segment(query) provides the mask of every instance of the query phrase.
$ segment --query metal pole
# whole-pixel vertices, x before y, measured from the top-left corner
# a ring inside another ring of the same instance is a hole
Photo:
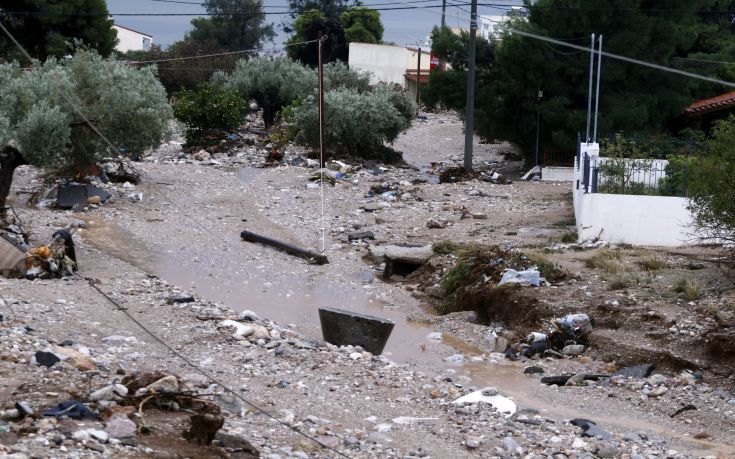
[[[595,108],[594,127],[593,142],[597,142],[598,113],[599,107],[600,80],[601,71],[602,51],[602,45],[603,37],[601,34],[599,37],[598,70],[597,68],[597,83],[595,101]]]
[[[323,78],[323,45],[327,36],[321,36],[322,32],[319,32],[318,53],[318,76],[319,106],[319,143],[321,168],[325,167],[325,149],[324,145],[325,119],[325,112]]]
[[[590,56],[589,73],[588,103],[587,121],[587,125],[585,141],[589,144],[590,138],[591,109],[592,97],[593,82],[594,64],[594,48],[595,36],[594,32],[591,36]]]
[[[441,27],[442,29],[446,27],[445,22],[446,1],[447,0],[442,0],[442,10],[441,23]]]
[[[473,143],[474,133],[474,121],[475,77],[476,55],[477,11],[477,0],[472,0],[471,5],[471,16],[468,71],[467,90],[467,95],[465,133],[464,166],[465,170],[472,170]]]
[[[537,128],[536,139],[535,160],[535,166],[539,166],[539,147],[540,125],[540,111],[538,105],[538,101],[537,104]]]
[[[420,103],[420,86],[421,64],[421,60],[422,52],[421,47],[418,47],[418,58],[417,69],[416,92],[416,100],[417,108],[418,110],[418,106]]]

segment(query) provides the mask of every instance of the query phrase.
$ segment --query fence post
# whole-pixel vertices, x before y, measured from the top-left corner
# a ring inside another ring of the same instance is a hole
[[[591,188],[591,193],[597,193],[598,183],[598,170],[597,163],[596,160],[594,164],[592,167]]]
[[[585,152],[583,162],[583,182],[585,193],[589,192],[590,166],[590,159],[589,155]]]

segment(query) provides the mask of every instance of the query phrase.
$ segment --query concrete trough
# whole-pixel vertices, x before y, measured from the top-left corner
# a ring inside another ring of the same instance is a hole
[[[377,317],[334,308],[322,307],[319,311],[322,332],[325,341],[338,346],[347,345],[356,345],[373,354],[377,355],[381,354],[395,325],[393,321]]]

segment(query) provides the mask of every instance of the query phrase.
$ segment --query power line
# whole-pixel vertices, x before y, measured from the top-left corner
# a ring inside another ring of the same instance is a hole
[[[674,56],[676,57],[672,57],[672,59],[683,60],[698,62],[709,63],[723,64],[730,65],[735,65],[735,62],[724,61],[714,60],[701,59],[684,57],[678,57]]]
[[[178,0],[149,0],[154,2],[171,3],[179,4],[196,5],[207,6],[211,4],[204,2],[197,2]],[[338,9],[345,9],[366,7],[377,6],[389,6],[394,3],[389,2],[384,3],[374,3],[362,4],[354,6],[346,6]],[[414,4],[425,3],[429,3],[439,1],[437,0],[412,0],[404,3]],[[284,5],[260,5],[260,8],[284,8]]]
[[[735,11],[725,10],[703,10],[691,9],[669,8],[611,8],[587,6],[561,6],[555,5],[551,6],[537,5],[532,5],[529,9],[560,10],[583,11],[629,12],[641,12],[664,13],[692,13],[715,14],[733,14]],[[527,9],[521,5],[502,3],[479,3],[478,6],[503,7],[519,7]]]
[[[271,47],[269,48],[253,48],[244,50],[200,55],[179,57],[175,58],[167,58],[152,60],[130,62],[131,65],[137,65],[154,63],[175,61],[195,59],[205,58],[247,53],[252,52],[272,50],[274,51],[282,49],[277,47]],[[308,40],[310,41],[297,42],[284,44],[282,48],[316,42],[318,40]]]
[[[735,83],[730,82],[707,76],[695,73],[672,68],[657,64],[612,53],[603,51],[590,50],[589,48],[585,47],[529,32],[522,31],[515,29],[509,29],[510,32],[526,37],[551,43],[583,51],[601,54],[603,56],[622,61],[638,65],[647,67],[666,72],[697,79],[719,84],[731,87],[735,87]]]
[[[214,17],[243,17],[263,15],[276,15],[291,14],[290,10],[280,12],[266,11],[247,13],[211,13],[207,12],[173,13],[76,13],[45,12],[23,11],[1,11],[0,14],[12,16],[47,16],[82,17],[106,17],[110,16],[115,17],[199,17],[203,16]],[[443,5],[435,5],[412,6],[377,8],[371,8],[372,10],[379,11],[407,10],[416,9],[441,8]],[[470,3],[461,3],[454,6],[466,6]]]

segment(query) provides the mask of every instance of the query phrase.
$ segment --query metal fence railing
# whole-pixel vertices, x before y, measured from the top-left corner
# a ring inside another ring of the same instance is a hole
[[[570,167],[574,165],[574,160],[576,153],[575,151],[551,150],[544,150],[541,165],[547,167]]]
[[[590,160],[587,156],[583,161],[583,183],[588,190],[593,193],[670,196],[686,196],[687,188],[687,166],[685,162],[665,162],[649,160],[609,159],[602,161],[597,160],[590,166]]]

